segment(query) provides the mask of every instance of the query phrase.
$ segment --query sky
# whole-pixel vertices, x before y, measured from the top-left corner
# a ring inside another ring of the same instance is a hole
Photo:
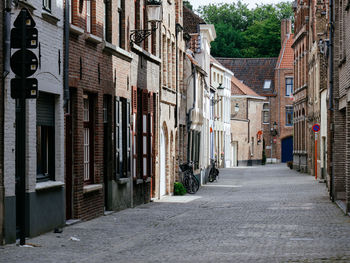
[[[227,3],[238,2],[234,0],[189,0],[192,5],[193,5],[194,9],[196,9],[201,5],[207,5],[211,3],[213,4],[218,3]],[[255,5],[256,3],[261,4],[275,4],[282,1],[283,0],[259,0],[261,1],[255,0],[240,0],[244,3],[248,4],[248,7],[251,8],[255,7]]]

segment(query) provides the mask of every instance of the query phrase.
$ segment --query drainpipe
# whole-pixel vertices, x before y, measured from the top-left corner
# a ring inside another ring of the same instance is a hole
[[[178,110],[178,95],[179,81],[178,74],[179,76],[178,63],[179,65],[178,61],[179,57],[178,52],[178,33],[183,30],[183,28],[178,22],[176,25],[176,35],[175,33],[176,39],[176,99],[175,116],[175,128],[177,128],[178,124],[178,115],[179,117]]]
[[[64,106],[67,110],[68,108],[68,101],[70,100],[69,85],[69,24],[70,24],[69,20],[70,14],[69,5],[68,1],[65,1],[65,11],[64,30],[64,40],[65,44],[64,67]]]
[[[3,19],[4,27],[0,29],[3,30],[3,34],[4,42],[2,43],[4,48],[3,53],[3,60],[4,66],[1,79],[2,85],[2,89],[0,94],[1,98],[0,100],[1,102],[0,109],[2,119],[4,120],[4,114],[5,88],[5,81],[6,77],[10,72],[10,41],[11,19],[11,8],[12,0],[6,0],[4,4],[5,5],[4,10],[4,17]],[[0,199],[4,202],[5,198],[4,183],[4,170],[3,166],[4,162],[4,156],[0,155],[1,157],[0,162],[2,168],[0,172]],[[2,202],[0,213],[0,245],[4,244],[3,243],[4,233],[4,204]],[[4,141],[4,127],[2,127],[2,136],[0,139],[1,146],[0,148],[3,153]]]
[[[187,127],[188,133],[189,135],[190,128],[192,123],[191,114],[194,109],[195,109],[196,103],[196,74],[197,72],[196,67],[192,64],[191,63],[192,67],[193,83],[193,103],[192,108],[190,108],[187,114]],[[187,158],[187,160],[190,160],[190,134],[188,137]]]
[[[329,41],[329,94],[329,106],[328,110],[330,111],[332,116],[334,115],[333,98],[333,86],[334,82],[333,76],[334,66],[333,55],[334,57],[333,50],[333,43],[334,39],[333,30],[333,18],[334,14],[333,5],[333,0],[330,0],[329,3],[330,16],[329,17],[330,32]],[[330,190],[330,197],[333,203],[335,199],[334,194],[334,166],[333,162],[334,154],[334,149],[333,145],[334,141],[334,127],[331,131],[331,135],[332,155],[332,167],[331,171]]]

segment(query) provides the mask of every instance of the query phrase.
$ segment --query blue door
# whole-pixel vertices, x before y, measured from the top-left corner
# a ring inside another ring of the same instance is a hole
[[[282,140],[282,145],[281,143],[282,151],[282,162],[286,162],[294,160],[293,159],[293,137],[291,136],[292,137],[288,137]]]

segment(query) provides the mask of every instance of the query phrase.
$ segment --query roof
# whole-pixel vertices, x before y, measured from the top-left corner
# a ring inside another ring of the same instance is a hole
[[[278,61],[276,67],[278,69],[293,69],[294,67],[294,52],[292,48],[292,46],[294,39],[293,40],[294,35],[292,34],[287,37],[286,38],[283,43],[279,56]]]
[[[260,95],[264,96],[268,94],[272,94],[274,90],[274,73],[276,65],[277,58],[223,58],[215,57],[223,66],[227,68],[234,73],[235,77],[241,81],[242,81],[255,92]],[[271,80],[271,84],[270,89],[263,89],[265,80]]]
[[[233,76],[231,80],[231,95],[245,95],[257,97],[261,97],[259,95],[246,85],[240,81],[240,80]]]
[[[191,10],[185,6],[183,6],[183,22],[184,32],[189,33],[198,33],[198,25],[201,24],[206,24],[204,20],[200,17],[197,15]]]

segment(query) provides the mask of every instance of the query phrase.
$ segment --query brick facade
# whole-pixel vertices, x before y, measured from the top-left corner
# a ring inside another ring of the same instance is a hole
[[[294,97],[293,109],[294,119],[293,123],[294,127],[293,168],[303,172],[308,172],[310,168],[310,162],[311,158],[310,153],[310,146],[309,141],[311,136],[307,121],[308,115],[308,71],[308,61],[309,39],[308,27],[309,25],[309,7],[307,3],[300,4],[302,1],[295,1],[295,17],[294,42],[292,46],[294,50]]]
[[[334,23],[334,37],[332,42],[334,49],[333,53],[334,57],[333,63],[334,73],[333,71],[334,83],[333,90],[334,108],[331,121],[333,124],[333,129],[330,131],[333,132],[332,157],[333,171],[332,178],[332,193],[335,200],[344,201],[347,214],[350,210],[350,170],[349,166],[350,160],[350,147],[349,140],[350,136],[349,132],[350,128],[350,113],[349,109],[350,93],[349,89],[350,83],[349,77],[350,65],[345,58],[350,55],[349,47],[350,35],[347,23],[350,17],[346,1],[334,1],[334,7],[333,11],[335,15],[333,23]]]
[[[3,135],[4,127],[3,129],[4,119],[4,99],[3,101],[4,83],[2,79],[0,82],[0,246],[3,241],[3,233],[4,211],[4,188],[3,179],[4,175],[3,170],[3,145],[4,139]],[[5,29],[4,20],[4,1],[0,1],[0,43],[3,43],[3,33]],[[0,73],[2,77],[4,74],[4,45],[2,44],[0,46]]]

